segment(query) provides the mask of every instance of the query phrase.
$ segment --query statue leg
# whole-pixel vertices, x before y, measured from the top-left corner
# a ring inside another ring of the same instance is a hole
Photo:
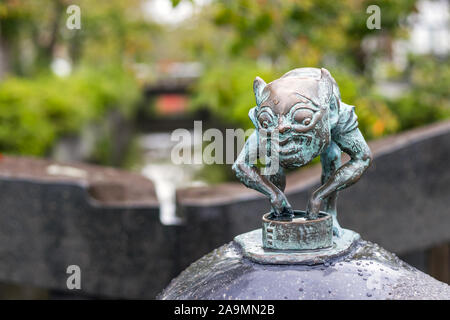
[[[341,165],[341,150],[335,142],[331,141],[329,146],[321,155],[322,172],[321,181],[323,185],[336,171]],[[337,192],[333,192],[328,198],[324,199],[324,211],[332,215],[333,221],[333,232],[335,236],[340,236],[342,232],[341,228],[337,220]]]

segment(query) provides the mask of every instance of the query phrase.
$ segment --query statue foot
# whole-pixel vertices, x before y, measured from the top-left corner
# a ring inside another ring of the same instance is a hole
[[[333,215],[332,214],[333,222],[333,226],[332,231],[333,229],[333,235],[337,237],[341,237],[343,232],[343,231],[338,222],[336,217]]]

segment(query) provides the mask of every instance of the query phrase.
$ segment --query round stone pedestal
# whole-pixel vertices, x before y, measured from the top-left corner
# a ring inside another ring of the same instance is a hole
[[[157,298],[190,300],[197,299],[247,299],[251,300],[284,299],[336,299],[340,300],[355,299],[450,299],[450,287],[406,264],[393,254],[372,243],[362,240],[358,233],[343,228],[339,237],[332,235],[332,221],[329,215],[325,214],[314,220],[308,220],[298,216],[291,221],[268,220],[266,214],[263,219],[263,229],[259,229],[236,236],[233,241],[215,250],[192,264],[176,278],[169,285]],[[304,241],[300,249],[293,249],[289,245],[296,241]],[[268,245],[274,247],[283,247],[284,249],[267,248]],[[317,249],[304,249],[308,247]]]
[[[293,219],[289,221],[277,220],[270,219],[270,213],[265,214],[262,219],[263,221],[262,236],[263,246],[265,249],[284,250],[317,250],[331,247],[333,244],[332,221],[332,217],[328,214],[324,212],[320,212],[317,219],[308,219],[306,213],[307,212],[295,210]]]
[[[264,254],[261,238],[261,229],[236,237],[234,241],[214,250],[191,265],[172,281],[157,299],[204,300],[265,300],[269,299],[280,300],[290,299],[295,300],[320,300],[335,299],[339,300],[360,299],[450,299],[450,286],[438,281],[403,262],[394,255],[372,243],[361,240],[358,236],[351,246],[339,253],[330,249],[324,249],[313,253],[309,251],[297,252],[289,254],[284,251]],[[251,242],[260,249],[261,256],[249,259]],[[350,239],[358,234],[344,228],[344,237]],[[342,245],[336,244],[336,247],[342,249]],[[334,242],[342,241],[335,237]],[[271,264],[269,257],[273,259]]]

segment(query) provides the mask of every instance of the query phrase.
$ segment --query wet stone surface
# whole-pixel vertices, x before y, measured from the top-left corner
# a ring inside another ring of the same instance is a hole
[[[450,287],[421,272],[402,261],[397,257],[375,244],[359,239],[352,251],[347,254],[324,263],[310,266],[306,265],[268,265],[255,263],[242,256],[240,248],[236,243],[231,242],[213,251],[194,263],[173,280],[169,285],[157,298],[162,299],[223,299],[230,300],[253,299],[369,299],[450,299]]]

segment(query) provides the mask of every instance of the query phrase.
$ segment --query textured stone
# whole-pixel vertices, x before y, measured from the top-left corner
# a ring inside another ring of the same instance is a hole
[[[151,194],[146,195],[141,204],[134,198],[134,205],[130,205],[129,199],[124,198],[120,201],[110,202],[92,198],[89,191],[96,178],[103,176],[103,181],[121,181],[126,184],[127,179],[131,179],[126,172],[92,166],[77,167],[91,174],[89,179],[64,176],[48,176],[44,173],[39,177],[39,166],[56,165],[41,160],[16,158],[16,165],[27,164],[27,168],[20,169],[21,177],[6,177],[8,162],[15,158],[4,157],[0,162],[0,171],[2,175],[0,182],[0,280],[9,283],[24,284],[40,288],[53,289],[77,295],[108,297],[153,298],[180,270],[177,264],[175,236],[177,231],[176,227],[161,225],[159,218],[159,210],[155,202],[151,205]],[[68,275],[66,271],[68,266],[74,264],[81,268],[81,290],[69,291],[66,285]],[[151,190],[152,186],[150,181],[146,180],[147,185],[142,187]]]

